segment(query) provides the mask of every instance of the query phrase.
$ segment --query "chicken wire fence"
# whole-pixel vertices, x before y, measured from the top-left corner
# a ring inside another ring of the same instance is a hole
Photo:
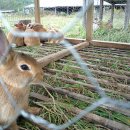
[[[70,51],[77,62],[81,68],[84,72],[87,77],[89,77],[89,79],[91,83],[94,87],[100,96],[101,98],[93,103],[89,106],[87,107],[81,112],[76,116],[69,120],[65,123],[60,125],[52,124],[54,123],[49,122],[43,118],[36,116],[32,114],[27,113],[26,111],[22,109],[17,106],[15,101],[7,88],[7,87],[2,78],[0,78],[1,85],[3,89],[7,96],[10,103],[15,110],[17,114],[17,115],[21,115],[27,119],[32,121],[43,126],[47,127],[48,129],[59,130],[65,129],[71,125],[72,125],[82,118],[88,113],[92,111],[98,107],[104,104],[108,104],[116,106],[121,108],[128,109],[130,108],[130,102],[125,102],[118,100],[112,99],[111,97],[107,96],[105,92],[99,84],[97,80],[94,78],[92,73],[85,62],[84,62],[79,54],[72,46],[68,41],[65,40],[60,43],[60,44],[70,50]],[[82,7],[85,7],[80,9],[80,10],[74,18],[62,28],[63,35],[64,34],[65,34],[71,30],[71,28],[73,28],[79,20],[85,16],[85,14],[92,5],[93,4],[93,0],[89,0],[85,2],[86,4],[86,5]],[[60,34],[42,33],[36,33],[14,32],[12,30],[12,32],[15,36],[24,37],[30,36],[46,38],[52,38],[56,39],[56,38],[60,37]],[[9,32],[10,30],[11,32],[11,26],[5,16],[0,11],[0,17],[3,24]],[[1,125],[0,129],[2,130],[8,127],[15,119],[16,121],[16,117],[13,118],[11,123],[10,121],[9,124]],[[11,47],[9,46],[5,54],[1,59],[1,62],[4,62],[3,61]],[[45,83],[44,83],[40,85],[43,85],[44,87]]]
[[[96,40],[115,41],[125,42],[129,42],[129,39],[126,40],[125,33],[122,29],[124,28],[125,24],[125,13],[126,1],[125,3],[121,0],[117,2],[119,3],[114,5],[114,14],[115,15],[111,16],[111,10],[112,6],[111,3],[104,1],[103,10],[103,16],[100,16],[100,0],[94,0],[94,19],[93,24],[94,32],[93,32],[95,41]],[[71,5],[63,6],[63,3],[58,6],[50,7],[53,5],[53,1],[52,4],[48,6],[48,1],[45,1],[45,8],[44,5],[44,1],[40,0],[40,6],[41,4],[40,10],[41,22],[44,26],[48,28],[51,27],[61,28],[68,22],[73,19],[74,15],[76,14],[76,12],[80,10],[82,4],[81,0],[79,0],[79,6],[73,7],[71,2]],[[18,22],[18,21],[23,19],[26,20],[30,20],[33,22],[35,21],[34,14],[34,1],[32,0],[28,0],[24,1],[24,0],[19,1],[15,1],[11,0],[10,3],[12,4],[8,4],[8,0],[4,1],[1,0],[1,7],[0,7],[3,13],[3,14],[9,22],[11,26],[14,26],[14,23]],[[85,38],[86,36],[83,26],[82,25],[83,23],[80,19],[75,26],[73,30],[71,30],[65,34],[68,37],[81,38]],[[3,22],[0,22],[0,26],[4,28],[4,26]],[[100,27],[100,20],[102,20],[102,24]],[[117,35],[116,34],[114,38],[113,36],[115,31]],[[111,20],[113,16],[113,21],[111,24]],[[119,39],[118,35],[122,35]],[[99,18],[102,17],[102,19]],[[129,38],[129,33],[128,36]]]

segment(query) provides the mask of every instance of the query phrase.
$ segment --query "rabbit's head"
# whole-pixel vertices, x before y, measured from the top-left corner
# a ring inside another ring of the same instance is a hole
[[[0,28],[0,59],[5,59],[0,62],[0,75],[6,84],[10,86],[21,88],[26,86],[27,84],[32,83],[37,83],[41,81],[42,81],[43,77],[43,73],[42,68],[38,62],[33,58],[29,56],[22,53],[18,53],[13,51],[12,49],[8,49],[9,47],[9,45],[6,37],[2,30]]]
[[[28,23],[30,24],[27,24],[26,29],[32,29],[33,25],[32,27],[32,23]]]
[[[42,24],[38,23],[29,23],[26,28],[27,29],[33,29],[34,31],[41,32],[47,32],[47,30]]]
[[[26,25],[22,23],[16,23],[18,24],[14,24],[14,26],[21,30],[24,30],[25,32],[26,26]]]

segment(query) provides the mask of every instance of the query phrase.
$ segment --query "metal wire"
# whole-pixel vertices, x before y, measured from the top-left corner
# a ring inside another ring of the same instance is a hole
[[[130,102],[124,102],[116,100],[114,100],[106,96],[105,92],[104,92],[99,84],[95,79],[92,74],[92,73],[85,63],[81,58],[77,51],[76,51],[68,41],[62,41],[60,44],[64,46],[69,49],[72,54],[80,66],[88,77],[92,84],[100,95],[101,97],[99,100],[93,103],[88,107],[87,107],[81,112],[76,116],[65,123],[60,125],[53,124],[42,118],[41,117],[30,114],[20,108],[17,105],[11,94],[8,89],[1,77],[0,80],[0,82],[3,89],[7,96],[10,103],[13,107],[18,116],[20,114],[27,119],[32,121],[38,124],[45,126],[50,129],[57,130],[62,130],[66,128],[75,123],[85,115],[98,107],[106,103],[109,103],[114,105],[117,106],[129,109],[130,107]],[[84,9],[82,8],[73,20],[68,24],[63,27],[62,31],[64,34],[69,31],[72,27],[74,27],[77,22],[84,16],[90,7],[93,3],[93,0],[89,0],[88,4],[85,6],[83,7],[87,7]],[[24,37],[22,36],[26,37],[30,36],[44,38],[52,38],[56,39],[62,36],[60,35],[62,34],[46,33],[39,33],[35,32],[35,33],[16,32],[12,31],[12,32],[15,36]],[[0,18],[4,24],[8,31],[11,31],[12,29],[8,22],[4,17],[0,11]],[[0,130],[2,130],[8,127],[17,117],[14,117],[10,123],[5,126],[0,126]],[[9,46],[6,53],[5,54],[1,59],[1,62],[3,62],[4,57],[6,57],[10,48],[10,46]],[[44,85],[46,84],[41,84]]]

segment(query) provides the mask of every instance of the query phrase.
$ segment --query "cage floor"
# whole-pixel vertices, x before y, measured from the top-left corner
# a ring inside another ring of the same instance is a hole
[[[15,48],[14,50],[18,52],[22,52],[29,55],[34,57],[35,58],[41,58],[50,54],[56,53],[57,52],[63,49],[64,49],[64,47],[60,45],[50,44],[52,43],[48,44],[43,44],[43,45],[39,47],[35,46],[37,47],[27,47],[27,46]]]
[[[40,116],[46,119],[52,123],[58,124],[62,124],[88,106],[89,106],[94,102],[101,98],[95,88],[91,83],[88,76],[86,76],[83,70],[79,66],[72,55],[67,57],[63,58],[56,62],[50,64],[44,68],[44,82],[48,84],[46,88],[34,86],[32,88],[32,93],[30,103],[39,107],[42,109]],[[122,101],[126,102],[130,100],[130,50],[124,50],[109,48],[104,48],[90,46],[78,51],[80,55],[87,65],[91,71],[93,76],[97,80],[101,87],[104,92],[109,96],[114,99],[118,99]],[[130,129],[130,110],[118,107],[108,104],[104,104],[93,111],[72,126],[68,127],[67,130],[113,130],[117,129],[121,130]],[[21,48],[16,51],[22,51],[28,53],[36,58],[39,58],[44,56],[58,51],[64,48],[60,46],[53,46],[49,45],[40,49],[30,48]],[[39,129],[38,126],[34,126],[34,125],[28,122],[28,126],[26,120],[19,123],[22,127],[27,128]]]

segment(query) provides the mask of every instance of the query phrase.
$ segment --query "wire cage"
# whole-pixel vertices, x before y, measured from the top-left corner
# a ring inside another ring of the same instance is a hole
[[[29,96],[29,106],[36,108],[31,114],[30,109],[20,108],[15,100],[15,96],[11,93],[6,82],[2,75],[0,75],[0,86],[17,114],[12,119],[9,123],[3,123],[1,113],[0,116],[0,129],[4,129],[8,127],[17,130],[15,122],[15,127],[11,124],[16,121],[20,129],[32,129],[37,130],[41,129],[66,130],[111,130],[130,130],[130,110],[129,112],[130,104],[130,91],[130,58],[129,29],[129,14],[129,1],[123,0],[118,1],[114,0],[99,0],[75,0],[62,0],[38,0],[10,1],[13,3],[7,5],[6,0],[1,2],[1,10],[0,15],[1,21],[0,25],[6,34],[11,30],[15,23],[24,20],[31,20],[31,22],[41,23],[44,27],[48,29],[52,27],[58,29],[64,34],[64,38],[57,44],[50,43],[48,42],[41,45],[43,46],[26,46],[13,48],[14,52],[23,55],[28,55],[36,59],[38,65],[43,67],[40,72],[44,72],[42,82],[31,84]],[[14,32],[15,36],[24,37],[30,36],[56,39],[59,35],[46,32],[33,32],[29,33],[23,32]],[[5,53],[1,57],[2,49],[0,49],[0,63],[4,64],[11,49],[13,49],[8,45]],[[2,40],[4,35],[0,33],[0,47],[4,49],[2,44],[6,39]],[[23,68],[29,72],[29,69],[24,62]],[[17,118],[20,114],[23,117]]]

